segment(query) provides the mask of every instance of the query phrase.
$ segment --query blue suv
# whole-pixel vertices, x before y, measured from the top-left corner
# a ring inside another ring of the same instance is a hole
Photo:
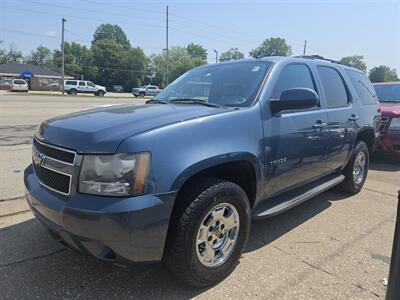
[[[54,237],[68,247],[114,263],[164,261],[173,273],[188,284],[197,287],[209,286],[223,279],[235,268],[248,239],[252,219],[265,218],[278,214],[334,186],[352,194],[358,193],[366,180],[370,155],[374,148],[379,134],[379,108],[373,87],[363,72],[351,67],[316,56],[306,57],[272,57],[206,65],[189,71],[177,79],[145,105],[121,105],[84,111],[44,121],[36,130],[33,142],[33,161],[25,171],[26,197],[33,213],[49,230]]]

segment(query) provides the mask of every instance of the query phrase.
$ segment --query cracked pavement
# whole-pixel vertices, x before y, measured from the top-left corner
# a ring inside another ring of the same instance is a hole
[[[33,133],[35,127],[41,120],[60,114],[103,105],[136,101],[132,99],[89,98],[12,95],[0,95],[0,212],[0,291],[2,299],[38,298],[89,299],[124,298],[147,299],[185,299],[189,298],[208,299],[373,299],[384,299],[386,287],[381,283],[388,275],[397,201],[397,191],[400,187],[400,160],[384,157],[374,158],[365,187],[358,195],[349,197],[334,190],[329,191],[307,202],[273,218],[253,222],[251,234],[247,248],[236,270],[223,282],[211,288],[200,290],[187,289],[160,264],[137,265],[123,268],[72,252],[54,241],[38,221],[33,218],[23,197],[22,169],[29,163],[31,152],[29,138]]]

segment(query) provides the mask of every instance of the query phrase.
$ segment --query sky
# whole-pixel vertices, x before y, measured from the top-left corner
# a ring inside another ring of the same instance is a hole
[[[338,60],[343,57],[356,54],[364,56],[368,69],[380,65],[386,65],[397,70],[400,76],[400,0],[384,1],[339,1],[303,1],[217,1],[206,0],[200,1],[186,1],[172,0],[168,1],[100,0],[0,0],[0,40],[3,40],[6,47],[13,46],[27,54],[38,46],[43,45],[52,49],[60,47],[61,33],[61,18],[66,17],[65,40],[77,42],[89,46],[97,26],[103,23],[117,24],[123,29],[132,45],[141,47],[146,54],[159,53],[166,47],[166,6],[169,6],[169,46],[184,46],[191,42],[201,44],[207,49],[209,62],[215,62],[215,50],[221,53],[232,47],[237,47],[248,57],[249,51],[257,47],[265,38],[276,37],[284,38],[292,48],[293,55],[301,55],[303,51],[304,41],[307,40],[306,54],[316,54]]]

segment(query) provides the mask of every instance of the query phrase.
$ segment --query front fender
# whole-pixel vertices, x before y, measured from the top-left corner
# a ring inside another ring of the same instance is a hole
[[[192,165],[181,172],[176,179],[172,185],[172,190],[174,191],[179,190],[186,181],[193,176],[201,172],[213,167],[227,163],[233,162],[244,161],[250,163],[253,167],[256,177],[257,183],[261,177],[261,167],[258,160],[256,156],[250,153],[242,152],[235,152],[233,153],[229,153],[223,154],[205,159],[197,162]]]

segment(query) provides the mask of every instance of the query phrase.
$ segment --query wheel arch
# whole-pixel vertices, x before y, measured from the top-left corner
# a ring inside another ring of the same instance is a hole
[[[371,127],[366,127],[361,129],[360,129],[357,134],[357,138],[356,141],[363,141],[366,143],[370,154],[373,152],[375,143],[375,136],[374,129]]]
[[[241,186],[248,196],[251,207],[254,203],[261,178],[261,169],[257,157],[250,153],[241,152],[243,153],[233,153],[216,156],[196,163],[187,168],[177,177],[172,186],[172,190],[178,190],[177,198],[178,200],[181,193],[184,192],[184,188],[197,179],[209,177],[214,177],[231,181]]]

